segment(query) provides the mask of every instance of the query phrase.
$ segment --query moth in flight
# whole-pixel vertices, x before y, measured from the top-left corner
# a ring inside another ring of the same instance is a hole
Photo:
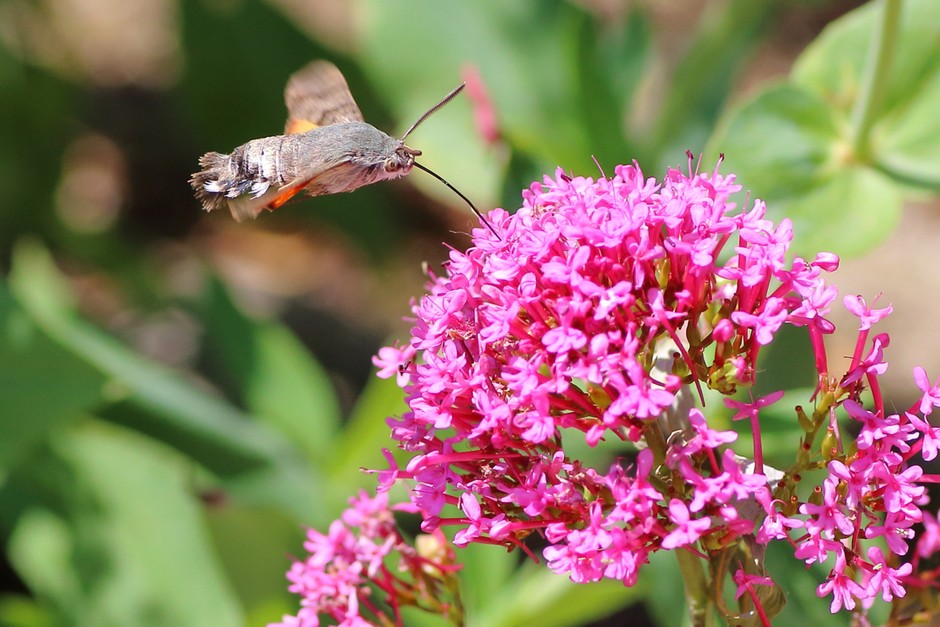
[[[346,192],[380,181],[400,178],[416,167],[429,173],[459,195],[494,234],[493,228],[467,198],[440,176],[415,161],[422,153],[403,142],[415,128],[456,96],[464,88],[462,83],[417,120],[399,140],[365,122],[344,78],[338,68],[330,62],[319,60],[312,62],[291,76],[285,89],[288,118],[284,134],[252,140],[235,148],[229,155],[210,151],[199,159],[200,171],[192,175],[190,182],[198,199],[207,211],[228,207],[236,221],[255,218],[264,210],[274,210],[302,192],[311,197]]]

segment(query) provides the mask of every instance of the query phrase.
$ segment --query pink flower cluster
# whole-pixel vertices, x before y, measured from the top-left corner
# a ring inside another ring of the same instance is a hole
[[[288,616],[268,627],[319,627],[321,614],[327,615],[341,627],[368,627],[375,624],[402,624],[399,610],[404,605],[414,605],[423,601],[426,609],[442,610],[446,614],[448,609],[441,599],[442,584],[455,570],[452,551],[440,537],[434,544],[435,550],[421,553],[411,546],[399,532],[393,517],[393,509],[411,511],[411,507],[389,507],[387,494],[381,493],[372,497],[362,492],[358,498],[350,499],[350,506],[339,519],[333,522],[327,535],[310,528],[304,547],[310,554],[306,559],[295,561],[287,574],[290,591],[301,596],[301,608],[296,616]],[[390,557],[398,558],[398,573],[387,567]],[[377,599],[376,590],[382,593]]]
[[[446,615],[456,607],[435,599],[453,591],[453,556],[445,550],[434,560],[410,548],[396,530],[386,499],[387,490],[401,479],[412,482],[410,509],[421,515],[425,532],[455,526],[455,545],[484,542],[529,550],[526,539],[541,535],[548,567],[581,583],[612,577],[632,586],[653,551],[670,550],[710,562],[711,573],[725,573],[736,589],[740,615],[714,600],[730,620],[748,612],[766,626],[783,603],[760,545],[785,541],[805,564],[831,563],[830,575],[816,588],[819,596],[832,595],[831,608],[863,612],[879,597],[889,602],[913,587],[936,587],[936,578],[912,573],[940,549],[940,525],[925,511],[927,477],[911,458],[934,459],[940,447],[940,432],[927,418],[940,403],[940,381],[931,384],[922,368],[914,372],[923,397],[907,411],[887,416],[877,378],[885,372],[886,334],[869,337],[872,328],[891,308],[872,309],[859,297],[844,298],[844,305],[861,321],[856,348],[844,376],[831,377],[823,337],[834,329],[826,317],[837,293],[821,276],[839,265],[831,253],[786,262],[792,232],[788,220],[773,224],[758,200],[747,210],[735,211],[729,195],[739,190],[732,177],[670,170],[661,183],[644,177],[636,164],[618,167],[613,178],[571,178],[560,171],[525,191],[523,206],[514,216],[497,209],[488,216],[494,228],[475,230],[475,246],[465,253],[452,251],[443,276],[432,276],[428,294],[414,305],[415,323],[409,345],[382,349],[375,363],[406,390],[409,412],[388,422],[400,447],[413,455],[406,467],[380,472],[379,497],[361,497],[325,535],[311,530],[306,547],[311,555],[290,570],[291,590],[303,596],[302,610],[276,627],[311,627],[326,613],[342,625],[366,625],[366,614],[400,626],[402,603],[419,604]],[[762,412],[782,398],[782,391],[747,401],[723,399],[749,427],[751,442],[732,450],[739,434],[714,428],[707,416],[729,416],[715,400],[755,383],[758,355],[785,323],[808,329],[818,380],[810,412],[795,406],[792,417],[802,433],[785,473],[764,464],[761,429]],[[596,469],[569,452],[574,437],[594,447],[621,445],[617,453],[632,459]],[[926,527],[911,563],[900,565],[918,522]],[[406,580],[385,568],[394,551]]]
[[[683,549],[707,559],[749,537],[789,542],[807,564],[834,558],[833,572],[817,592],[834,595],[832,609],[903,595],[908,566],[893,568],[876,546],[863,553],[861,541],[882,537],[893,555],[902,555],[925,500],[919,468],[907,464],[915,449],[935,456],[938,430],[913,414],[884,417],[883,407],[865,411],[859,397],[866,384],[880,403],[877,376],[885,371],[881,351],[888,339],[878,335],[868,356],[860,356],[871,325],[890,310],[869,310],[859,298],[846,303],[862,321],[859,346],[846,377],[830,380],[823,336],[834,329],[826,316],[838,293],[821,276],[837,267],[839,258],[824,252],[811,261],[785,259],[792,235],[790,222],[771,223],[760,200],[736,213],[728,197],[739,189],[732,177],[670,170],[662,183],[646,178],[635,164],[617,167],[612,178],[571,178],[560,171],[525,190],[523,206],[514,216],[497,209],[488,216],[499,235],[479,228],[469,252],[452,251],[443,276],[432,276],[428,293],[413,308],[416,320],[408,346],[383,348],[376,360],[381,376],[398,376],[411,411],[389,423],[400,447],[414,455],[406,467],[383,473],[384,488],[401,478],[413,481],[411,500],[424,519],[424,530],[456,525],[455,545],[482,542],[521,547],[531,533],[540,533],[548,544],[543,553],[551,568],[581,582],[614,577],[631,586],[652,551]],[[727,447],[738,435],[710,428],[705,416],[706,388],[725,396],[754,383],[758,355],[784,323],[808,328],[820,381],[813,416],[794,411],[805,431],[793,473],[763,467],[759,411],[780,398],[780,392],[751,403],[727,401],[750,421],[753,442],[746,460]],[[568,456],[563,444],[579,431],[589,445],[620,440],[640,447],[632,466],[616,463],[607,469],[591,468]],[[836,414],[841,405],[862,429],[857,447],[843,446]],[[800,474],[823,467],[829,474],[806,502],[797,495]],[[830,447],[825,459],[812,458],[809,447],[818,433]],[[761,567],[734,581],[759,581],[749,596],[768,584]],[[926,389],[920,413],[940,402],[940,386]]]

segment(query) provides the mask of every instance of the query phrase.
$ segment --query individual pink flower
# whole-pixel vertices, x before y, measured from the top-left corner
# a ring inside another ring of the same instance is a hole
[[[390,378],[393,374],[397,376],[397,381],[400,386],[404,386],[408,381],[407,371],[404,367],[413,357],[415,353],[414,349],[410,346],[403,349],[393,346],[381,348],[376,356],[372,360],[374,365],[379,369],[377,375],[381,378]]]
[[[917,553],[920,558],[930,558],[940,551],[940,521],[938,521],[938,517],[924,510],[923,519],[924,531],[917,543]]]
[[[880,547],[873,546],[868,549],[867,555],[870,565],[865,568],[867,593],[871,596],[875,596],[880,592],[883,600],[887,602],[896,597],[903,597],[907,593],[900,581],[912,572],[913,567],[910,563],[906,563],[897,568],[890,567]]]
[[[844,306],[854,315],[860,319],[860,330],[864,331],[869,329],[875,324],[892,313],[893,309],[891,305],[881,309],[874,309],[869,307],[862,296],[858,295],[846,295],[843,299]],[[874,300],[878,300],[877,296]]]
[[[926,418],[922,418],[909,412],[905,412],[905,416],[908,421],[920,435],[920,440],[921,446],[920,451],[922,456],[925,461],[931,461],[936,458],[940,449],[940,427],[932,426]]]
[[[755,493],[755,498],[764,510],[765,516],[756,535],[757,543],[766,544],[772,539],[784,540],[789,539],[790,530],[802,528],[804,524],[803,520],[783,515],[779,508],[783,503],[778,500],[771,500],[769,490]]]
[[[671,499],[668,508],[670,521],[676,526],[662,541],[661,546],[666,549],[671,549],[692,544],[706,531],[710,528],[711,522],[707,519],[692,519],[688,507],[681,501],[677,499]]]
[[[847,571],[847,566],[844,553],[838,552],[836,558],[836,566],[831,570],[828,579],[818,586],[816,593],[820,598],[832,593],[833,599],[830,605],[830,610],[833,614],[843,607],[848,610],[854,609],[856,605],[856,599],[866,595],[866,589],[854,579]]]
[[[914,379],[917,386],[923,393],[920,403],[920,412],[926,416],[932,412],[934,407],[940,406],[940,379],[931,384],[924,368],[918,366],[914,368]]]

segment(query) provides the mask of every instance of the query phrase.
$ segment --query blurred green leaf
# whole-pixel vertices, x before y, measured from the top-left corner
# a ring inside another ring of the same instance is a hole
[[[804,196],[832,176],[835,169],[834,145],[838,137],[838,123],[825,102],[804,90],[788,85],[781,85],[767,89],[734,111],[729,124],[713,139],[711,153],[723,152],[726,160],[724,170],[737,173],[738,181],[759,192],[758,197],[770,201],[778,202]],[[774,207],[777,216],[786,215],[781,209]]]
[[[940,4],[933,0],[907,0],[902,6],[900,25],[890,72],[887,81],[878,95],[881,109],[873,137],[874,166],[896,178],[899,182],[937,190],[940,186],[940,88]],[[873,34],[879,26],[884,10],[884,2],[872,2],[831,24],[801,55],[794,67],[792,76],[794,83],[818,94],[834,109],[849,117],[860,89]]]
[[[33,508],[24,514],[10,540],[10,559],[33,592],[59,610],[64,624],[89,625],[191,626],[240,624],[242,612],[208,546],[205,526],[189,487],[186,470],[177,457],[124,429],[98,427],[57,432],[54,445],[55,454],[68,469],[67,480],[44,485],[47,491],[55,491],[62,506],[56,510]]]
[[[815,251],[836,249],[840,254],[857,255],[871,249],[895,229],[900,220],[900,211],[903,199],[900,188],[881,173],[869,168],[857,166],[841,169],[810,192],[786,204],[789,217],[794,220],[798,243],[798,251]]]
[[[644,570],[640,580],[646,591],[645,600],[647,609],[655,620],[655,624],[665,627],[684,624],[688,613],[682,576],[678,563],[674,555],[666,552],[657,552],[650,555],[649,563],[643,567]]]
[[[577,171],[592,167],[591,151],[579,105],[577,54],[583,11],[569,3],[509,3],[498,0],[483,0],[472,3],[446,3],[424,0],[409,3],[407,12],[394,3],[367,0],[364,44],[360,57],[364,68],[394,109],[403,129],[458,82],[463,67],[476,66],[493,101],[501,129],[513,147],[538,156],[544,168],[558,164]],[[473,127],[467,101],[462,97],[427,122],[412,143],[424,151],[423,161],[462,189],[471,180],[470,197],[491,204],[497,200],[502,168],[497,154],[484,148]],[[424,187],[436,195],[447,191]]]
[[[237,503],[223,503],[218,507],[212,507],[205,513],[212,536],[212,543],[221,564],[247,615],[245,625],[258,625],[279,620],[283,614],[296,612],[296,597],[288,594],[285,574],[290,567],[292,555],[303,555],[304,530],[295,521],[280,511],[267,508],[245,507]]]
[[[861,165],[842,164],[839,159],[839,126],[828,106],[819,98],[796,87],[783,85],[764,92],[736,111],[726,131],[713,140],[711,152],[721,151],[726,154],[725,172],[734,172],[747,191],[751,191],[768,204],[768,216],[777,221],[787,218],[793,221],[795,236],[793,247],[796,254],[815,256],[815,251],[835,249],[839,254],[857,254],[872,247],[885,237],[899,218],[901,194],[885,175]]]
[[[404,402],[404,391],[398,387],[394,379],[381,379],[373,375],[359,397],[345,428],[336,441],[328,472],[329,485],[343,487],[334,497],[343,505],[356,489],[374,488],[376,481],[375,476],[361,472],[361,468],[382,469],[388,466],[381,449],[394,448],[386,418],[400,415],[408,409]]]
[[[326,459],[335,447],[333,442],[340,424],[340,410],[334,389],[325,370],[289,330],[276,322],[252,320],[239,311],[220,282],[212,281],[208,289],[208,298],[204,318],[210,322],[206,325],[206,336],[210,355],[229,380],[234,392],[242,399],[248,410],[262,421],[278,429],[313,461]]]
[[[690,41],[683,46],[681,58],[674,63],[674,70],[665,85],[666,92],[655,119],[654,127],[650,135],[647,158],[646,169],[672,167],[683,161],[685,152],[701,153],[731,91],[733,82],[752,51],[762,40],[760,36],[774,24],[773,16],[780,8],[782,3],[772,0],[731,0],[719,11],[705,11]]]
[[[504,547],[478,544],[472,544],[457,550],[457,557],[462,566],[460,579],[462,599],[468,608],[486,608],[498,597],[502,594],[504,588],[511,583],[518,570],[520,558],[518,554],[506,551]]]
[[[499,591],[492,595],[485,606],[472,608],[477,612],[471,612],[468,624],[483,627],[512,627],[520,625],[537,625],[547,627],[564,627],[582,625],[601,617],[608,616],[642,598],[642,587],[627,588],[619,581],[607,579],[586,585],[573,583],[567,577],[553,573],[543,565],[526,562],[514,574]]]
[[[52,201],[61,173],[62,155],[74,131],[73,107],[76,96],[74,88],[47,72],[17,59],[5,48],[5,37],[0,40],[0,123],[3,132],[0,145],[0,197],[4,199],[0,212],[0,254],[5,258],[16,237],[27,232],[54,231]],[[4,21],[16,33],[21,24],[11,17],[17,13],[10,9]]]
[[[739,182],[768,203],[768,214],[777,221],[787,216],[795,223],[794,251],[803,255],[830,249],[842,254],[856,254],[869,249],[886,237],[898,222],[904,195],[940,186],[940,124],[935,113],[940,105],[940,5],[929,0],[913,0],[905,4],[891,76],[883,94],[876,93],[883,107],[872,134],[872,161],[866,164],[852,157],[851,120],[873,36],[882,14],[881,3],[872,3],[834,22],[799,59],[790,83],[769,88],[733,111],[709,145],[709,155],[726,154],[725,171],[737,173]]]
[[[238,2],[214,2],[207,0],[196,0],[182,3],[182,36],[187,55],[187,66],[181,89],[199,136],[208,144],[205,149],[225,152],[253,138],[283,133],[287,112],[283,97],[287,77],[311,60],[327,56],[327,50],[300,32],[296,26],[269,3],[255,0]]]
[[[67,304],[67,292],[47,252],[36,244],[22,243],[17,250],[10,282],[13,291],[30,315],[57,343],[95,368],[108,378],[106,398],[111,404],[98,412],[101,416],[164,441],[219,475],[240,480],[228,486],[238,485],[256,498],[274,499],[283,506],[296,511],[301,519],[313,517],[316,483],[292,449],[279,437],[227,403],[205,392],[169,369],[141,357],[110,336],[75,316]]]
[[[628,114],[628,103],[635,98],[637,89],[643,77],[643,68],[649,62],[650,40],[649,24],[639,12],[633,12],[624,23],[599,24],[599,19],[579,16],[578,58],[577,93],[586,131],[589,135],[592,154],[602,166],[608,168],[632,159],[644,160],[640,138],[630,136],[625,127]],[[539,176],[533,176],[528,180],[535,180]]]
[[[0,390],[4,405],[4,419],[0,421],[0,467],[8,468],[27,454],[52,431],[99,402],[105,378],[98,371],[51,340],[13,299],[5,284],[0,283]]]
[[[35,599],[24,596],[5,594],[0,597],[0,625],[7,627],[55,627],[56,623],[48,610]]]

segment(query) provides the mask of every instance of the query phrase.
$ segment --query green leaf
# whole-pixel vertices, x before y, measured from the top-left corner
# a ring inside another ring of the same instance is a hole
[[[795,251],[806,255],[823,248],[843,254],[855,254],[867,250],[886,237],[898,221],[903,199],[911,194],[940,189],[940,97],[940,5],[930,0],[913,0],[904,4],[888,83],[875,90],[874,98],[881,106],[871,134],[870,158],[853,156],[853,118],[875,32],[882,15],[882,3],[871,3],[831,24],[798,60],[790,83],[769,88],[733,111],[709,145],[709,155],[726,154],[726,171],[735,172],[744,187],[768,202],[771,218],[792,217],[796,226]]]
[[[553,573],[543,565],[526,562],[488,603],[485,607],[479,608],[480,614],[470,616],[469,626],[510,627],[521,625],[537,625],[547,627],[562,627],[582,625],[589,621],[609,615],[641,599],[640,588],[627,588],[621,582],[607,579],[586,585],[573,583],[567,577]]]
[[[340,424],[340,410],[334,389],[325,370],[288,329],[274,322],[253,320],[242,313],[233,302],[221,283],[212,280],[208,290],[208,301],[204,317],[207,321],[206,336],[211,358],[216,358],[217,367],[225,373],[232,389],[258,419],[277,428],[312,460],[324,461],[333,450],[333,440]]]
[[[516,3],[488,0],[466,3],[443,3],[432,0],[417,0],[406,5],[369,0],[363,13],[368,19],[360,60],[380,92],[392,103],[401,128],[407,126],[460,80],[461,69],[469,64],[478,68],[496,110],[502,131],[513,147],[539,156],[544,168],[557,165],[576,170],[591,168],[592,149],[584,134],[577,87],[579,30],[571,27],[579,21],[582,11],[569,3]],[[497,202],[502,166],[501,156],[482,146],[473,127],[468,100],[460,98],[430,119],[414,136],[413,145],[423,150],[422,160],[457,186],[466,189],[465,180],[473,182],[469,196],[485,204]],[[404,35],[420,32],[420,38]]]
[[[238,624],[242,614],[208,546],[205,527],[190,486],[190,466],[168,451],[130,432],[98,423],[79,430],[60,430],[53,440],[53,455],[35,460],[28,471],[32,482],[41,484],[43,493],[59,502],[52,510],[35,503],[18,522],[10,541],[10,559],[19,574],[39,598],[75,624],[114,625],[169,625]],[[50,474],[48,468],[61,468]]]
[[[725,156],[724,171],[737,173],[737,180],[761,198],[776,203],[801,197],[816,188],[835,168],[834,145],[838,138],[838,122],[824,101],[805,90],[787,84],[768,89],[733,111],[728,122],[711,142],[709,153],[715,155],[722,152]]]
[[[279,511],[268,508],[246,507],[236,503],[226,503],[221,507],[212,507],[205,513],[218,558],[247,614],[244,625],[259,625],[277,621],[286,613],[295,613],[298,597],[287,592],[288,583],[285,575],[291,564],[292,556],[303,555],[304,534],[296,521]]]
[[[940,108],[940,72],[936,72],[929,83],[922,85],[917,98],[911,100],[906,108],[900,108],[887,114],[882,125],[877,129],[875,158],[877,167],[902,184],[910,184],[917,191],[925,187],[935,193],[940,187],[940,116],[936,115]]]
[[[869,168],[855,166],[839,170],[808,193],[775,209],[775,215],[786,215],[794,220],[796,251],[834,250],[842,255],[857,255],[871,249],[895,229],[899,221],[903,198],[899,187],[883,174]]]
[[[510,553],[503,547],[474,543],[456,550],[456,556],[462,567],[460,573],[460,586],[462,599],[465,605],[475,611],[479,608],[489,608],[493,610],[491,606],[502,593],[506,586],[511,586],[518,567],[520,556],[517,552]]]
[[[9,467],[26,455],[51,432],[100,402],[105,378],[97,370],[64,349],[46,335],[14,300],[4,284],[0,283],[0,386],[4,405],[3,418],[0,422],[0,467]]]
[[[670,167],[683,160],[682,156],[687,150],[699,155],[730,93],[735,78],[752,53],[762,40],[761,35],[774,24],[773,15],[780,10],[780,3],[769,0],[730,0],[718,11],[706,11],[696,26],[695,32],[688,42],[683,43],[682,57],[675,63],[673,74],[663,81],[666,92],[653,122],[651,156],[656,161],[643,164],[647,170],[653,166]]]
[[[781,85],[764,92],[735,111],[724,131],[711,141],[710,153],[724,152],[726,159],[724,172],[734,172],[746,191],[750,191],[768,204],[768,216],[778,222],[785,217],[793,220],[795,236],[793,248],[796,254],[813,255],[820,250],[833,250],[841,254],[855,254],[870,248],[883,239],[899,219],[902,197],[888,177],[872,168],[840,161],[839,123],[823,100],[804,89],[788,85]]]
[[[907,0],[903,5],[891,70],[878,94],[881,104],[879,119],[873,131],[873,157],[877,167],[891,174],[901,183],[940,189],[940,117],[936,113],[940,108],[940,4],[933,0]],[[846,116],[850,114],[860,90],[873,37],[884,11],[884,2],[872,2],[834,22],[801,55],[793,70],[793,83],[815,92],[831,106]]]
[[[68,293],[47,252],[36,244],[23,242],[16,250],[10,284],[17,297],[31,317],[58,344],[90,365],[107,378],[106,399],[111,403],[97,412],[103,417],[159,439],[188,455],[214,473],[229,478],[228,488],[245,490],[244,495],[260,502],[275,503],[297,513],[300,520],[314,519],[316,510],[316,480],[291,447],[276,434],[219,398],[209,394],[170,369],[141,357],[99,329],[78,318],[70,309]]]
[[[880,0],[862,6],[828,25],[817,39],[806,48],[794,65],[791,78],[793,82],[818,94],[836,109],[846,113],[852,110],[862,82],[862,74],[866,69],[873,36],[883,17],[885,3]],[[905,106],[918,95],[924,85],[932,82],[939,70],[936,65],[940,51],[940,6],[932,0],[906,0],[903,4],[897,41],[890,72],[882,100],[886,111]]]
[[[295,25],[268,2],[216,2],[201,0],[181,4],[182,36],[187,56],[186,71],[180,91],[187,100],[197,134],[210,144],[205,149],[226,152],[249,139],[282,133],[287,114],[283,96],[287,77],[311,60],[326,56],[326,50],[299,31]]]
[[[4,36],[0,42],[0,123],[3,132],[0,144],[0,193],[3,203],[0,207],[0,250],[6,255],[18,234],[42,229],[49,231],[53,213],[53,200],[61,174],[62,156],[76,129],[75,112],[77,90],[48,72],[21,59],[22,51],[13,54],[4,44],[11,39]],[[16,42],[18,16],[11,14],[3,18]]]
[[[7,627],[55,627],[56,623],[51,614],[34,599],[25,596],[5,594],[0,597],[0,625]]]
[[[396,448],[390,438],[390,428],[385,420],[391,416],[399,416],[408,409],[404,402],[404,391],[398,387],[394,379],[381,379],[373,375],[358,399],[346,427],[336,441],[328,473],[330,486],[340,486],[343,490],[333,495],[343,506],[356,489],[374,488],[376,481],[375,476],[361,472],[361,468],[384,469],[387,465],[381,449],[395,448],[396,457],[403,460],[407,455]]]
[[[581,17],[578,41],[578,65],[576,93],[593,155],[603,167],[609,168],[631,157],[639,160],[643,158],[636,141],[626,132],[625,123],[628,114],[627,105],[636,94],[643,77],[643,67],[648,61],[650,46],[649,24],[639,12],[634,12],[622,24],[598,24],[596,19]]]
[[[650,563],[644,566],[640,579],[646,590],[645,600],[648,610],[655,619],[655,623],[662,626],[683,625],[688,624],[688,607],[682,575],[675,555],[670,552],[660,551],[650,555]]]
[[[55,458],[43,460],[46,465],[62,465],[66,472],[60,473],[57,481],[44,483],[46,494],[54,494],[60,505],[56,509],[32,508],[22,517],[10,540],[10,559],[31,590],[64,617],[57,624],[168,626],[241,624],[241,611],[209,547],[205,526],[189,485],[188,467],[167,451],[132,433],[111,427],[61,431],[55,436]],[[36,478],[48,473],[36,467],[31,474]]]

